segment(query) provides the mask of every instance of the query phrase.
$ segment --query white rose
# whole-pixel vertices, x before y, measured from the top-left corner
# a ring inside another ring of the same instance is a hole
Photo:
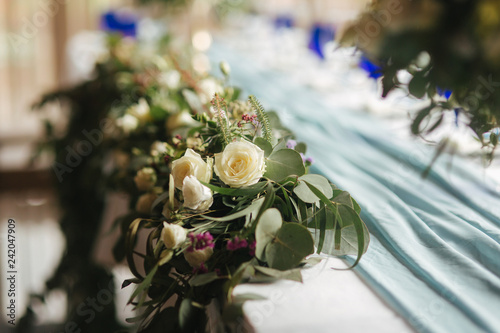
[[[162,154],[166,154],[168,152],[167,143],[159,141],[155,141],[151,146],[150,150],[150,154],[153,156],[157,156]]]
[[[188,176],[184,178],[182,190],[184,198],[184,206],[190,209],[201,212],[209,209],[213,202],[212,191],[208,187],[203,185],[196,177],[192,176]]]
[[[151,210],[153,202],[157,199],[157,195],[154,193],[146,193],[139,197],[139,198],[136,204],[136,211],[140,213],[147,214],[151,213]]]
[[[209,163],[204,162],[200,155],[192,150],[188,148],[184,156],[179,159],[175,160],[172,164],[172,171],[171,173],[174,179],[175,188],[182,189],[184,178],[188,176],[195,176],[199,180],[208,183],[212,176],[212,170],[210,161],[208,159]]]
[[[175,70],[169,70],[171,71],[163,72],[158,76],[158,80],[160,84],[165,86],[170,89],[176,89],[178,88],[180,84],[181,76],[179,72]]]
[[[163,225],[164,227],[161,234],[161,237],[165,245],[169,249],[177,249],[185,242],[187,234],[187,230],[181,226],[174,224],[170,224],[164,221]]]
[[[194,250],[190,252],[188,251],[184,252],[184,256],[188,263],[194,268],[198,268],[204,263],[211,257],[213,253],[213,249],[211,247],[207,247],[201,250]]]
[[[147,191],[151,189],[156,183],[157,179],[157,177],[156,173],[154,169],[149,167],[145,167],[138,171],[135,177],[134,176],[134,181],[137,187],[140,191]]]
[[[125,134],[128,134],[138,128],[139,122],[139,121],[135,116],[128,114],[126,114],[122,117],[117,119],[117,126],[122,129]]]
[[[265,166],[264,151],[257,146],[247,141],[241,141],[228,144],[222,153],[215,154],[215,172],[220,179],[226,184],[232,187],[239,187],[251,185],[257,183],[263,175],[265,171]]]
[[[125,112],[137,118],[139,122],[140,123],[144,123],[148,122],[152,120],[152,118],[150,114],[150,108],[148,103],[144,98],[140,98],[137,104],[135,104],[128,108],[129,109]]]

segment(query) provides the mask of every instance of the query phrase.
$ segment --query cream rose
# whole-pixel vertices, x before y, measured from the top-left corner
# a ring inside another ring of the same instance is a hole
[[[200,183],[200,181],[194,176],[188,176],[184,178],[182,190],[184,198],[184,207],[200,212],[205,211],[209,209],[213,202],[212,191],[207,187]]]
[[[139,125],[139,121],[135,116],[128,114],[126,114],[122,117],[117,119],[116,122],[118,127],[122,129],[122,131],[126,134],[128,134],[136,130]]]
[[[171,173],[174,179],[175,188],[182,189],[183,185],[184,178],[188,176],[195,176],[199,180],[208,183],[212,176],[212,164],[210,158],[206,163],[199,154],[188,148],[184,156],[179,159],[175,160],[172,164],[172,171]]]
[[[207,247],[201,250],[194,250],[190,252],[188,251],[184,252],[184,256],[188,263],[194,268],[198,268],[204,263],[211,257],[213,253],[213,249],[211,247]]]
[[[174,224],[170,224],[164,221],[163,225],[164,227],[161,234],[161,237],[165,245],[169,249],[177,249],[185,242],[187,234],[187,230],[181,226]]]
[[[257,183],[263,175],[265,171],[265,166],[264,151],[254,144],[247,141],[241,141],[228,144],[222,153],[215,154],[215,172],[220,179],[226,184],[232,187],[239,187],[251,185]]]
[[[150,107],[147,101],[143,98],[142,98],[140,99],[139,99],[138,103],[133,105],[129,107],[126,113],[136,117],[141,124],[152,121],[152,117],[150,113]]]
[[[139,197],[139,198],[136,204],[136,211],[140,213],[147,214],[151,212],[152,205],[157,198],[157,195],[154,193],[146,193]]]
[[[151,189],[156,183],[157,179],[157,177],[156,173],[154,169],[149,167],[145,167],[138,171],[135,177],[134,176],[134,181],[137,187],[140,191],[147,191]]]

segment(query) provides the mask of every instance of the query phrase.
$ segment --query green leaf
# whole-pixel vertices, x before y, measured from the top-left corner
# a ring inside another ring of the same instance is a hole
[[[310,233],[307,228],[297,223],[287,223],[279,230],[276,236],[266,248],[265,255],[268,263],[271,268],[282,270],[290,269],[295,267],[308,255],[313,253],[314,249],[314,241]]]
[[[158,265],[155,265],[152,270],[148,273],[144,280],[140,283],[132,294],[129,299],[129,303],[130,303],[142,292],[150,287],[151,283],[152,280],[158,269]],[[137,306],[140,307],[140,305]]]
[[[427,79],[419,72],[417,72],[414,76],[410,82],[408,86],[410,94],[418,98],[422,98],[425,96],[427,89]]]
[[[255,270],[261,273],[274,278],[279,279],[285,279],[300,282],[302,282],[302,278],[301,269],[293,269],[284,271],[271,268],[267,267],[257,266],[255,266]]]
[[[306,154],[304,153],[306,153],[307,147],[305,143],[301,142],[299,143],[298,143],[294,149],[295,150],[300,153]]]
[[[343,204],[352,208],[353,206],[352,198],[351,197],[349,193],[349,192],[337,189],[333,191],[333,195],[330,200],[336,203]]]
[[[253,197],[262,192],[267,185],[268,181],[263,181],[250,186],[243,187],[239,188],[225,188],[216,186],[208,183],[202,182],[201,183],[209,188],[213,191],[221,194],[233,197],[236,196],[246,196]]]
[[[199,274],[192,278],[189,282],[190,286],[196,287],[204,285],[219,279],[219,277],[216,272],[208,272],[210,273],[203,274]]]
[[[158,262],[158,266],[162,266],[163,265],[172,259],[173,255],[173,250],[169,249],[164,249],[166,250],[163,250],[159,260]],[[158,244],[160,243],[159,241]]]
[[[254,143],[264,151],[264,153],[265,157],[266,157],[270,156],[273,150],[271,143],[270,143],[265,139],[261,137],[257,137],[256,139],[255,137]]]
[[[490,135],[490,143],[494,146],[496,147],[498,143],[498,137],[495,133],[491,132]]]
[[[155,106],[155,105],[150,108],[150,113],[154,120],[162,120],[166,118],[168,114],[168,111],[159,106]]]
[[[416,135],[420,134],[420,125],[423,120],[428,116],[434,107],[436,105],[432,104],[431,105],[419,111],[413,122],[411,126],[411,130],[414,135]]]
[[[338,222],[344,225],[344,226],[352,224],[356,230],[357,240],[357,257],[355,262],[352,267],[355,267],[359,262],[365,250],[365,233],[366,227],[361,219],[354,209],[348,206],[342,205],[335,205],[325,196],[317,189],[312,185],[306,183],[309,188],[321,199],[324,204],[336,213],[338,208]],[[342,214],[340,208],[344,209]]]
[[[253,201],[251,205],[240,211],[233,214],[221,217],[213,217],[205,215],[202,215],[202,217],[208,220],[222,222],[226,222],[235,220],[241,217],[243,217],[251,214],[253,215],[259,211],[261,207],[264,202],[264,198],[260,198],[254,201]]]
[[[243,303],[247,301],[256,300],[266,300],[266,297],[263,296],[258,294],[252,293],[246,293],[242,294],[238,294],[233,296],[232,298],[232,302],[235,303]]]
[[[194,305],[193,301],[189,298],[185,298],[181,303],[179,310],[179,324],[182,332],[196,332],[196,327],[200,322],[200,318],[201,320],[204,314],[202,309]]]
[[[290,149],[282,149],[272,153],[266,161],[266,172],[264,176],[278,182],[292,175],[301,176],[305,174],[305,168],[303,163],[302,158],[299,153],[294,150]]]
[[[266,261],[265,250],[266,246],[273,240],[278,231],[282,226],[282,218],[280,213],[278,209],[274,208],[270,208],[265,211],[260,218],[257,224],[255,233],[256,241],[256,246],[255,255],[259,260]]]
[[[326,209],[324,203],[322,203],[321,202],[319,211],[317,214],[317,218],[319,225],[320,232],[320,236],[317,249],[317,253],[320,254],[323,247],[325,237],[326,227],[326,217],[327,219]]]
[[[358,255],[358,247],[357,234],[353,224],[349,226],[341,229],[328,231],[325,240],[325,245],[322,250],[322,252],[328,254],[336,256],[351,255]],[[365,243],[363,253],[365,253],[368,247],[369,243],[369,235],[368,231],[365,226],[365,234],[364,232]],[[338,248],[334,245],[334,240],[337,236],[340,240]]]
[[[361,208],[357,202],[356,200],[351,197],[352,205],[354,210],[355,210],[358,215],[361,213]]]
[[[325,177],[315,174],[308,174],[303,176],[299,177],[299,181],[298,185],[294,188],[294,192],[298,197],[298,198],[307,203],[318,203],[320,200],[309,188],[305,183],[307,182],[315,187],[323,193],[327,198],[331,198],[333,195],[333,191],[329,181]]]

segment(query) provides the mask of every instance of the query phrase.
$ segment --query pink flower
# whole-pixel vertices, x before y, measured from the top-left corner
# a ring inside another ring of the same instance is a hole
[[[203,250],[208,247],[209,248],[214,248],[213,237],[208,231],[203,233],[197,234],[191,233],[188,235],[191,243],[187,250],[188,252],[192,252],[196,250]]]
[[[248,243],[246,239],[241,239],[237,236],[233,239],[235,240],[229,240],[227,244],[227,248],[228,250],[233,251],[237,250],[241,248],[246,248],[248,245]]]
[[[255,254],[256,245],[256,241],[255,240],[250,244],[249,249],[250,249],[249,254],[252,256],[256,255]]]

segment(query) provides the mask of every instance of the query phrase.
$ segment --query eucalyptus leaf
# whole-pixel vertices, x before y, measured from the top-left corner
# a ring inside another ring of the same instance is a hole
[[[239,188],[225,188],[216,186],[208,183],[203,182],[201,183],[209,188],[213,191],[224,195],[233,196],[249,196],[253,197],[262,192],[267,185],[267,181],[262,181],[250,186],[247,186]]]
[[[232,302],[235,303],[243,303],[247,301],[254,300],[266,300],[266,297],[263,296],[258,294],[252,293],[245,293],[241,294],[238,294],[233,296],[232,298]],[[256,268],[259,268],[259,266],[256,266]]]
[[[264,201],[264,198],[260,198],[254,201],[253,201],[251,205],[240,211],[230,215],[228,215],[221,217],[213,217],[205,215],[202,215],[202,217],[208,220],[220,222],[227,222],[235,220],[242,217],[247,216],[251,214],[254,215],[258,212],[262,205]]]
[[[255,255],[259,260],[266,261],[265,250],[266,246],[273,240],[278,231],[282,225],[282,218],[280,213],[278,209],[274,208],[270,208],[265,211],[260,218],[257,224],[255,233],[256,241],[256,246]]]
[[[299,153],[294,150],[290,149],[282,149],[272,153],[266,160],[266,172],[264,176],[278,182],[292,175],[301,176],[305,174],[305,168],[303,163],[302,158]]]
[[[333,195],[333,191],[329,181],[324,177],[320,175],[314,174],[308,174],[302,176],[298,178],[299,182],[297,186],[293,190],[296,195],[303,201],[307,203],[318,203],[320,200],[309,188],[306,184],[306,182],[312,185],[322,192],[327,198],[331,198]]]
[[[305,143],[301,142],[299,143],[298,143],[294,149],[298,152],[301,153],[305,154],[307,149],[307,147]]]
[[[349,226],[341,229],[327,231],[325,239],[325,243],[321,252],[324,253],[336,256],[351,255],[358,255],[358,247],[357,234],[353,224]],[[369,243],[369,235],[368,231],[365,226],[365,230],[364,237],[365,239],[363,253],[365,253],[368,247]],[[334,239],[336,235],[336,232],[340,233],[340,247],[336,250],[334,243]]]
[[[210,273],[203,274],[199,274],[197,275],[189,281],[189,284],[194,287],[196,287],[204,285],[219,279],[219,277],[216,272],[208,272]]]
[[[301,269],[296,269],[286,270],[284,271],[267,267],[257,266],[255,268],[256,272],[257,271],[268,276],[278,279],[285,279],[300,282],[304,281],[302,279]]]
[[[352,208],[353,208],[353,203],[350,195],[349,192],[337,189],[333,191],[333,195],[331,198],[331,199],[333,202],[346,205]]]
[[[270,156],[273,150],[273,148],[271,144],[265,139],[261,137],[257,137],[254,141],[254,143],[264,151],[264,156],[266,157]]]
[[[313,253],[314,249],[314,241],[309,231],[303,225],[296,223],[287,223],[279,230],[276,236],[266,248],[265,255],[268,263],[271,268],[282,270],[290,269],[295,267],[308,255]]]
[[[358,249],[356,261],[354,263],[352,267],[355,267],[359,262],[364,252],[365,247],[365,243],[366,227],[361,219],[354,209],[348,206],[335,204],[333,203],[316,188],[310,184],[306,183],[313,193],[315,193],[328,208],[337,213],[337,218],[340,225],[350,223],[354,226],[357,236],[357,249]],[[346,220],[345,222],[341,221],[345,218]],[[340,208],[344,209],[340,212]]]

